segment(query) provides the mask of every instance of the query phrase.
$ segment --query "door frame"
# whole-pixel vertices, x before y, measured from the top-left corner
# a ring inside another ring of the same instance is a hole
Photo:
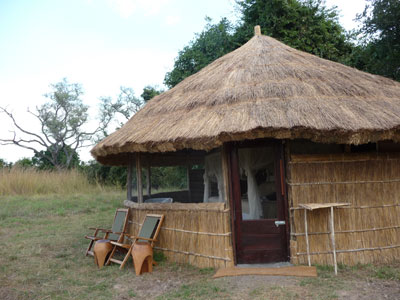
[[[290,235],[289,210],[287,195],[286,172],[285,154],[284,149],[285,145],[284,141],[271,139],[260,139],[256,140],[251,140],[236,142],[229,142],[224,144],[224,149],[227,159],[228,170],[229,194],[228,198],[230,209],[233,254],[234,258],[234,264],[237,265],[238,251],[238,243],[241,239],[240,223],[236,221],[242,219],[241,210],[237,210],[235,204],[238,198],[240,198],[240,185],[234,184],[234,182],[240,182],[239,167],[238,148],[245,148],[268,146],[276,147],[275,155],[275,173],[281,175],[276,177],[278,189],[277,192],[277,197],[280,197],[282,206],[281,210],[283,215],[282,216],[286,224],[285,229],[286,238],[282,240],[282,249],[284,249],[286,261],[290,261]]]

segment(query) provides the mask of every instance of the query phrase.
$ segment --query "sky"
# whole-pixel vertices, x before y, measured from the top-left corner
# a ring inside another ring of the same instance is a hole
[[[0,106],[12,111],[22,127],[38,132],[39,128],[33,117],[27,111],[28,106],[32,111],[47,100],[43,95],[50,91],[49,84],[58,82],[65,78],[70,82],[82,84],[84,92],[82,101],[91,107],[90,115],[94,123],[100,96],[117,97],[120,86],[132,87],[138,97],[146,85],[157,85],[162,88],[165,73],[171,70],[178,52],[204,28],[206,15],[216,22],[225,17],[234,22],[238,17],[233,0],[47,0],[0,0]],[[348,31],[358,25],[353,21],[357,13],[362,13],[366,0],[326,0],[326,5],[330,7],[336,5],[340,11],[340,22]],[[0,146],[0,157],[11,163],[24,157],[32,157],[34,152],[14,146]],[[0,114],[0,138],[12,138],[12,125],[5,115]],[[89,146],[80,152],[81,160],[91,159]]]

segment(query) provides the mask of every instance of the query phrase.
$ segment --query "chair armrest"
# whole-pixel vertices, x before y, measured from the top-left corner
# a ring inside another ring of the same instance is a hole
[[[110,229],[99,228],[91,227],[88,228],[91,230],[97,230],[106,231]]]
[[[157,241],[154,239],[146,238],[138,236],[128,236],[132,239],[134,239],[138,240],[138,239],[150,241]]]

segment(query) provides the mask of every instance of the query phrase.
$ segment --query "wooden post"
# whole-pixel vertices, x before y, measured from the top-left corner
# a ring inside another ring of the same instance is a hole
[[[137,183],[137,195],[138,203],[143,203],[143,196],[142,179],[142,175],[141,164],[140,153],[136,153],[136,165]]]
[[[128,166],[127,183],[127,200],[132,201],[132,170],[133,168],[131,156],[129,156]]]
[[[228,158],[228,151],[226,146],[225,144],[222,148],[221,152],[222,168],[223,181],[224,189],[224,200],[226,207],[231,209],[230,205],[229,196],[230,198],[229,191],[229,169],[228,163],[229,165]]]
[[[151,169],[149,161],[147,164],[146,175],[146,187],[147,195],[150,199],[151,197]]]
[[[305,230],[306,246],[307,253],[308,265],[309,266],[311,266],[310,257],[309,240],[308,235],[308,231],[307,214],[307,209],[304,209],[304,214]]]
[[[225,200],[225,207],[231,212],[226,216],[229,216],[228,221],[226,225],[226,232],[230,231],[232,235],[226,237],[226,249],[228,249],[230,256],[233,257],[233,261],[229,264],[232,266],[237,264],[236,249],[236,238],[234,233],[235,227],[234,218],[234,211],[232,203],[233,199],[230,193],[232,188],[231,176],[230,171],[230,155],[231,147],[224,143],[221,150],[222,168],[224,188],[225,197],[224,202]]]
[[[331,211],[330,209],[331,215],[330,219],[331,235],[332,248],[333,254],[333,259],[335,275],[337,275],[337,265],[336,256],[335,241],[334,224],[334,208],[335,207],[331,206]]]
[[[188,163],[187,165],[187,185],[188,193],[189,201],[192,202],[191,188],[190,183],[190,171],[191,167]]]

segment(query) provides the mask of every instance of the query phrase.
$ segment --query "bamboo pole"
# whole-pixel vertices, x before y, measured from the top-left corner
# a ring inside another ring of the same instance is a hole
[[[394,207],[398,207],[400,206],[400,202],[399,204],[394,204],[382,205],[364,206],[354,206],[340,207],[336,207],[339,209],[368,209],[383,208]],[[289,209],[291,210],[299,210],[303,209],[302,207],[298,206],[299,207],[293,207]]]
[[[146,175],[146,189],[147,195],[150,199],[151,197],[151,170],[150,163],[147,164]]]
[[[138,203],[143,203],[143,192],[142,181],[142,177],[141,162],[140,153],[137,153],[136,156],[136,164],[137,182],[137,195]]]
[[[385,250],[397,248],[400,248],[400,245],[389,245],[391,246],[375,247],[366,248],[352,249],[340,250],[336,250],[336,253],[350,253],[366,251]],[[310,252],[310,255],[317,255],[326,254],[330,254],[333,252],[331,251],[321,251],[317,252]],[[307,253],[305,252],[297,252],[296,255],[301,256],[307,255]]]
[[[396,179],[380,180],[373,180],[353,181],[342,181],[322,182],[307,182],[301,183],[285,182],[290,186],[301,186],[320,185],[335,185],[344,184],[342,185],[351,184],[361,184],[380,183],[393,183],[400,182],[400,178],[394,178]]]
[[[190,172],[191,166],[188,164],[186,168],[187,169],[186,176],[187,182],[188,196],[191,203],[192,201],[191,189],[190,180]]]
[[[396,226],[378,227],[364,229],[354,230],[346,230],[336,231],[335,229],[335,235],[339,234],[354,233],[359,233],[366,232],[377,231],[393,229],[399,229],[400,227],[400,225],[394,225]],[[331,233],[329,232],[310,232],[312,233],[308,233],[308,235],[326,235]],[[305,236],[305,233],[293,233],[292,231],[291,236]]]
[[[229,191],[229,174],[228,157],[227,150],[226,146],[223,146],[221,151],[222,153],[221,157],[222,163],[222,170],[224,189],[224,197],[225,207],[229,208],[230,210],[229,199],[230,196]]]
[[[331,237],[333,256],[333,261],[334,265],[335,275],[337,275],[337,264],[336,257],[335,240],[334,223],[334,208],[333,205],[330,209],[331,214],[330,215],[330,221],[331,233]]]
[[[173,252],[187,255],[191,255],[200,257],[213,259],[217,260],[230,261],[232,260],[229,258],[214,256],[201,254],[193,252],[177,250],[173,249],[169,249],[156,246],[155,245],[154,249],[160,250]]]
[[[131,159],[131,157],[129,157],[128,169],[127,180],[127,200],[132,201],[132,172],[133,167]]]

